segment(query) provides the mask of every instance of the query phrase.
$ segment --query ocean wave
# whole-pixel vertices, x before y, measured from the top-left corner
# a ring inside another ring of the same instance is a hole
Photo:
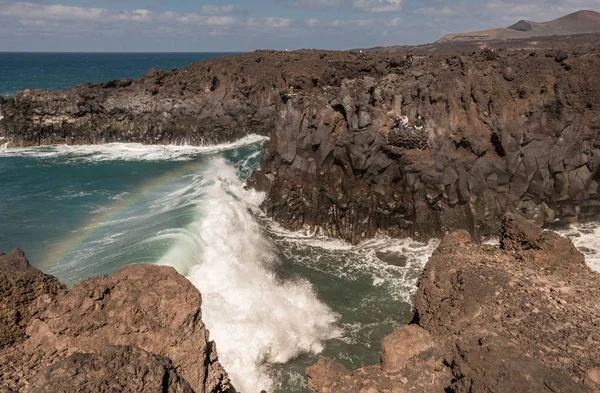
[[[252,134],[230,143],[201,146],[179,145],[145,145],[137,143],[114,143],[95,145],[58,145],[21,148],[1,149],[0,157],[12,157],[16,156],[40,158],[62,158],[71,163],[82,162],[117,161],[161,161],[165,160],[174,161],[184,161],[191,160],[201,154],[213,154],[238,149],[242,147],[266,141],[268,137]]]
[[[269,365],[285,363],[303,353],[318,353],[324,348],[324,341],[337,337],[339,333],[335,325],[338,316],[317,298],[310,283],[302,279],[281,280],[275,273],[275,268],[281,263],[270,240],[264,233],[251,211],[256,211],[264,198],[264,194],[246,189],[235,168],[220,158],[211,161],[202,175],[206,182],[202,188],[204,193],[198,202],[196,216],[193,222],[186,228],[166,231],[153,240],[175,240],[175,244],[160,260],[158,264],[172,266],[187,277],[203,294],[203,319],[211,332],[211,339],[218,343],[219,358],[238,389],[244,392],[272,391],[277,384],[270,373]]]

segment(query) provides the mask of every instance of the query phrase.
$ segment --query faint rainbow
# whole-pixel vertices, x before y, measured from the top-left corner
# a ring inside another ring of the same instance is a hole
[[[131,197],[116,202],[105,211],[90,218],[76,231],[56,245],[42,260],[39,266],[42,269],[47,269],[63,259],[72,250],[76,249],[88,239],[94,232],[103,227],[108,223],[131,207],[137,204],[153,191],[174,182],[178,180],[184,175],[198,172],[206,164],[205,160],[200,160],[187,163],[174,170],[168,172],[139,186]]]

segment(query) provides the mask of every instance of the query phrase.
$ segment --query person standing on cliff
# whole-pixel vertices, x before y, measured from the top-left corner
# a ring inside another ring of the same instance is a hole
[[[394,121],[392,129],[396,131],[400,129],[401,120],[400,117],[396,117],[396,119]]]
[[[409,63],[411,66],[413,62],[413,53],[412,51],[408,51],[407,56],[406,54],[406,59]]]

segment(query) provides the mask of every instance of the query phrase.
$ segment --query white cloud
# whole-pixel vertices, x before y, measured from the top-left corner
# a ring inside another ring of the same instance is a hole
[[[305,24],[309,27],[313,27],[317,25],[319,21],[319,20],[315,18],[311,18],[311,19],[306,20]]]
[[[329,26],[332,27],[336,28],[346,26],[354,25],[360,27],[368,27],[373,25],[375,21],[370,19],[368,20],[335,20],[329,23]]]
[[[354,0],[353,4],[354,8],[356,8],[366,12],[378,13],[389,12],[393,12],[400,11],[402,7],[403,0]]]
[[[449,16],[457,14],[457,11],[446,6],[438,8],[432,7],[420,8],[416,10],[415,11],[416,14],[423,15],[430,17]]]
[[[293,6],[298,7],[316,8],[331,7],[341,6],[341,0],[297,0],[292,3]]]
[[[204,5],[202,8],[202,13],[207,14],[215,14],[230,13],[234,11],[234,6],[232,5],[219,6],[213,5]]]
[[[119,22],[142,23],[188,24],[204,26],[220,26],[234,24],[236,19],[229,16],[207,15],[195,13],[183,14],[168,11],[163,13],[158,13],[143,9],[131,11],[117,10],[98,8],[89,8],[60,5],[44,5],[22,2],[10,3],[5,7],[0,6],[0,16],[30,21],[58,21],[88,23],[112,23]]]
[[[402,18],[398,17],[396,17],[391,20],[387,21],[384,22],[385,25],[390,27],[395,26],[399,26],[402,22],[403,21]]]
[[[541,22],[550,20],[584,9],[600,10],[600,3],[596,0],[560,0],[556,1],[546,0],[514,0],[510,1],[498,0],[490,0],[485,3],[474,6],[477,13],[483,16],[492,15],[500,23],[513,23],[520,19],[526,19]]]
[[[286,28],[292,26],[292,20],[285,18],[273,18],[249,18],[247,22],[248,26],[256,28]]]
[[[330,23],[330,26],[335,27],[339,27],[348,25],[353,23],[352,21],[346,20],[335,20]]]

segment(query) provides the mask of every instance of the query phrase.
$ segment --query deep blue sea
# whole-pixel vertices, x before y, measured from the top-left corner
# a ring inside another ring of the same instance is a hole
[[[19,90],[30,88],[38,88],[56,90],[60,90],[83,83],[97,83],[110,80],[130,78],[135,79],[143,75],[150,69],[168,70],[184,67],[192,63],[218,57],[234,55],[236,53],[4,53],[0,52],[0,96],[8,96],[13,95]]]
[[[262,215],[259,206],[265,195],[244,188],[245,179],[259,164],[264,137],[252,136],[220,146],[145,146],[137,144],[113,144],[90,146],[55,146],[14,149],[0,147],[0,253],[21,247],[32,264],[70,285],[99,274],[109,274],[120,266],[134,263],[172,265],[202,292],[203,319],[217,344],[220,359],[240,392],[308,392],[304,368],[326,355],[352,369],[379,362],[381,339],[410,318],[410,303],[418,277],[436,243],[423,244],[407,239],[375,239],[356,246],[306,233],[289,233]],[[170,69],[224,54],[0,54],[0,93],[9,95],[22,88],[62,89],[79,83],[138,77],[152,67]],[[588,257],[597,259],[599,229],[595,227],[577,230],[576,244],[588,245]],[[407,258],[405,266],[392,266],[381,261],[377,256],[391,251]]]

